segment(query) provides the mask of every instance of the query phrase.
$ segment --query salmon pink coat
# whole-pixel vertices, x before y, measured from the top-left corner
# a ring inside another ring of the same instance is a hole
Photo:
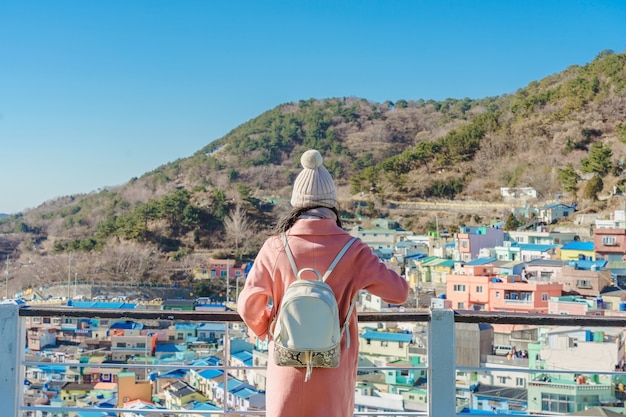
[[[266,387],[266,417],[350,417],[354,415],[354,404],[358,356],[358,331],[357,314],[353,314],[349,324],[350,347],[346,347],[347,334],[342,339],[342,350],[339,368],[314,368],[309,381],[305,382],[306,368],[276,366],[272,359],[273,343],[270,339]],[[267,336],[270,324],[287,288],[295,279],[292,269],[279,236],[272,236],[265,242],[253,264],[238,300],[238,312],[253,333],[263,340]],[[403,304],[408,296],[408,285],[405,279],[386,267],[361,240],[357,239],[345,254],[326,282],[331,286],[337,298],[341,322],[346,317],[352,300],[361,290],[366,290],[392,304]],[[298,219],[287,233],[289,245],[299,269],[305,267],[314,268],[324,274],[337,254],[352,236],[336,225],[335,219]],[[273,300],[273,309],[267,309],[269,300]]]

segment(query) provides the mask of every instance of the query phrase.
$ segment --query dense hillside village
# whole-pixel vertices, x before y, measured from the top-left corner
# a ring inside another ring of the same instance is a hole
[[[427,311],[431,308],[558,315],[626,317],[626,267],[626,210],[615,210],[608,219],[595,218],[591,235],[589,225],[576,228],[576,208],[555,202],[537,210],[536,222],[525,230],[506,230],[504,221],[481,227],[464,226],[456,234],[442,230],[424,235],[409,232],[387,218],[372,219],[370,227],[355,226],[349,232],[367,242],[381,260],[405,275],[414,294],[404,306],[389,305],[367,293],[360,295],[359,312]],[[152,410],[185,410],[190,413],[228,409],[251,412],[264,409],[265,372],[244,367],[263,366],[268,362],[267,341],[251,338],[241,323],[122,320],[110,319],[33,316],[26,319],[28,360],[44,362],[26,370],[25,402],[68,407],[110,406],[137,410],[124,414],[131,417]],[[485,368],[469,372],[457,371],[457,400],[459,409],[474,409],[500,413],[534,414],[551,411],[578,411],[601,406],[624,411],[626,376],[613,372],[625,368],[623,328],[616,328],[492,325],[456,327],[457,339],[475,341],[456,345],[457,366]],[[399,367],[395,372],[362,371],[355,394],[358,411],[398,412],[427,410],[428,377],[421,365],[428,365],[428,336],[423,324],[399,321],[390,323],[361,323],[359,342],[362,366]],[[146,300],[117,295],[121,288],[104,289],[103,285],[82,286],[72,299],[61,297],[27,301],[27,305],[67,305],[74,309],[219,312],[233,309],[238,289],[236,281],[245,278],[246,264],[215,260],[209,270],[192,272],[195,280],[229,280],[230,292],[221,300],[185,297]],[[548,229],[547,224],[554,226],[564,221],[570,227]],[[544,370],[540,372],[515,372],[515,368]],[[578,370],[576,374],[559,375],[558,370]],[[90,363],[86,368],[71,363]],[[593,387],[593,395],[584,387]]]

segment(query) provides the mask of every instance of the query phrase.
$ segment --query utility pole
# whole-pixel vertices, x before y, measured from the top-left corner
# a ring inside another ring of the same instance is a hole
[[[229,263],[229,259],[227,259],[226,262],[226,305],[228,305],[229,301],[229,292],[230,282]]]
[[[5,299],[8,299],[9,292],[8,291],[8,287],[9,269],[10,255],[7,255],[6,264],[6,268],[5,272],[6,276],[6,292]]]
[[[67,294],[67,300],[70,300],[70,296],[71,280],[71,264],[72,252],[69,253],[68,262],[68,275]]]

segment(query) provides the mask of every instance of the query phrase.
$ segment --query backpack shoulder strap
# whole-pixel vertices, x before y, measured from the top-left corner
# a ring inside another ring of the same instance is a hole
[[[356,237],[352,237],[344,246],[335,258],[322,278],[321,281],[325,281],[332,272],[335,267],[347,251],[352,244],[356,241]],[[291,251],[287,241],[287,237],[285,233],[281,233],[281,237],[282,241],[285,251],[290,263],[295,276],[297,280],[301,279],[295,261],[292,251]]]
[[[352,244],[356,241],[356,237],[352,237],[344,246],[340,252],[339,252],[335,258],[322,278],[322,281],[326,281],[326,280],[332,272],[335,267],[347,251]]]
[[[300,279],[298,272],[298,269],[295,263],[295,260],[289,246],[287,241],[287,237],[285,233],[281,233],[282,242],[293,271],[297,281],[298,280]]]

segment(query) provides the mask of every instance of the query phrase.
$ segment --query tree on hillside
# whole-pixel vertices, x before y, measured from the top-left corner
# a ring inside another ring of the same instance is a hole
[[[602,190],[604,185],[601,177],[595,174],[587,183],[584,189],[583,197],[587,199],[597,200],[597,196]]]
[[[241,253],[240,248],[245,247],[245,241],[254,234],[254,222],[250,220],[245,209],[238,203],[235,208],[230,211],[228,215],[224,218],[223,222],[226,234],[226,241],[233,243],[235,248],[235,256],[241,258]]]
[[[564,190],[569,192],[572,191],[576,191],[577,187],[577,184],[580,179],[580,177],[573,167],[572,163],[568,163],[565,169],[558,169],[558,179],[562,186]]]
[[[611,161],[612,151],[609,146],[605,146],[600,142],[595,142],[590,149],[588,158],[581,159],[582,171],[586,173],[595,173],[603,177],[611,170],[612,165]]]
[[[511,212],[508,216],[505,223],[504,230],[506,231],[517,230],[517,228],[521,226],[521,223],[519,219]]]

